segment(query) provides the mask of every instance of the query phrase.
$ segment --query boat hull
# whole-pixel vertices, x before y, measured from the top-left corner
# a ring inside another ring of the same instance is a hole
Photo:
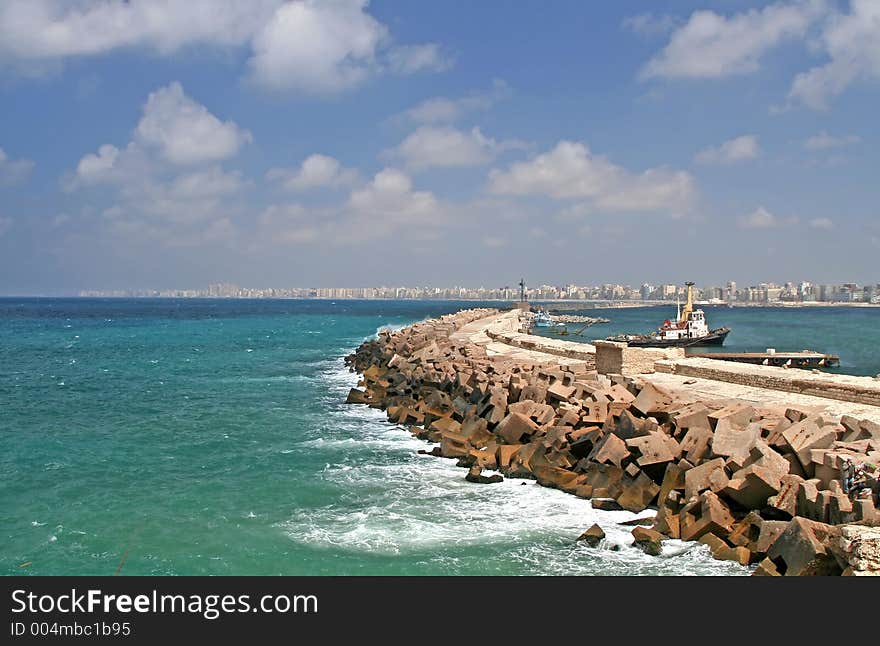
[[[627,339],[627,344],[631,347],[685,347],[708,346],[722,346],[731,328],[719,328],[711,331],[708,335],[697,338],[688,338],[669,340],[660,339],[652,336],[638,337]]]

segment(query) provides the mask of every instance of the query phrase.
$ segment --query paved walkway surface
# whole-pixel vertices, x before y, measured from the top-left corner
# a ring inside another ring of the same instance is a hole
[[[775,407],[796,408],[805,412],[825,413],[834,417],[850,415],[859,419],[869,419],[880,424],[880,407],[842,401],[828,398],[797,394],[706,379],[661,373],[654,373],[639,376],[663,388],[669,389],[681,394],[685,399],[735,399],[744,400],[761,407]]]

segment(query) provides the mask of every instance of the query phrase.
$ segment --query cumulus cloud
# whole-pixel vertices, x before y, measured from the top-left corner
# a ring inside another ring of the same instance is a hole
[[[240,128],[232,121],[222,122],[205,107],[187,96],[179,82],[172,83],[153,92],[149,96],[143,110],[143,115],[135,130],[135,140],[147,147],[154,147],[164,159],[175,164],[193,164],[220,161],[236,155],[241,146],[253,140],[250,132]]]
[[[320,154],[313,154],[306,158],[298,169],[284,168],[274,168],[267,172],[267,179],[278,182],[287,190],[298,192],[321,188],[333,188],[353,185],[358,179],[358,174],[356,170],[343,167],[339,161],[332,157]]]
[[[462,167],[482,165],[490,162],[502,151],[525,147],[522,142],[512,140],[500,141],[485,137],[477,127],[467,132],[448,126],[422,126],[412,133],[395,148],[386,153],[391,156],[402,160],[408,168],[419,170],[435,167]]]
[[[322,2],[308,1],[287,3],[278,8],[272,17],[255,35],[253,43],[254,55],[250,62],[253,78],[259,84],[272,90],[302,89],[310,92],[331,93],[356,85],[366,79],[374,71],[377,48],[389,38],[388,29],[365,11],[366,3],[362,0],[340,0]]]
[[[510,97],[512,92],[508,83],[501,79],[494,79],[491,88],[486,91],[472,93],[464,97],[457,98],[439,97],[433,97],[422,102],[398,116],[414,122],[426,124],[449,123],[455,122],[468,113],[487,110],[497,103]]]
[[[861,141],[860,137],[854,135],[838,136],[830,136],[827,132],[823,131],[818,134],[808,138],[804,143],[804,149],[816,151],[845,147],[859,143]]]
[[[634,173],[614,164],[605,157],[593,154],[584,143],[561,141],[553,150],[539,155],[526,162],[514,163],[507,171],[491,170],[489,177],[489,190],[496,194],[519,195],[542,195],[557,199],[584,199],[589,200],[578,207],[579,212],[591,211],[624,212],[667,212],[678,216],[688,209],[697,193],[693,179],[687,172],[663,168],[650,169],[641,173]]]
[[[174,82],[149,94],[140,119],[134,130],[131,141],[122,149],[110,144],[101,145],[96,152],[84,155],[78,163],[73,178],[68,179],[65,187],[70,190],[83,186],[109,182],[125,182],[138,183],[160,172],[176,172],[174,168],[182,166],[192,167],[225,160],[236,155],[241,147],[252,140],[251,134],[231,121],[222,122],[205,107],[187,96],[179,83]],[[206,181],[217,180],[216,169],[201,177]]]
[[[239,46],[247,43],[258,28],[268,19],[283,0],[189,0],[182,2],[163,0],[129,0],[125,2],[109,2],[98,0],[5,0],[0,8],[0,59],[15,59],[21,61],[45,61],[102,54],[119,48],[142,47],[166,55],[192,45]]]
[[[13,160],[9,158],[6,152],[0,147],[0,187],[16,184],[27,178],[34,166],[34,162],[26,159]]]
[[[268,245],[300,245],[318,241],[331,245],[361,244],[365,241],[392,236],[398,239],[434,239],[448,222],[446,209],[431,192],[414,190],[411,178],[399,169],[385,168],[376,174],[369,183],[352,191],[343,203],[319,209],[308,209],[299,204],[273,205],[264,211],[259,218],[256,248]]]
[[[95,152],[84,155],[62,183],[65,190],[74,191],[90,187],[105,190],[115,203],[103,211],[103,219],[113,231],[127,236],[158,241],[169,246],[189,246],[197,243],[201,235],[205,241],[228,241],[235,230],[229,215],[237,208],[233,200],[248,187],[240,172],[224,170],[218,163],[236,155],[241,147],[251,139],[250,134],[230,121],[223,122],[203,106],[186,95],[179,83],[173,83],[150,94],[143,108],[142,116],[133,130],[131,141],[122,148],[106,143]]]
[[[189,0],[180,3],[172,0],[129,0],[125,2],[98,0],[6,0],[0,7],[0,61],[26,72],[59,65],[70,58],[103,55],[123,48],[144,50],[165,56],[194,47],[248,48],[251,79],[268,90],[294,90],[317,94],[333,93],[352,87],[385,70],[400,74],[447,69],[451,63],[436,43],[395,45],[387,27],[368,13],[368,0]]]
[[[252,79],[259,85],[274,92],[296,90],[317,94],[331,94],[356,86],[387,67],[397,73],[411,73],[424,69],[444,69],[451,63],[441,55],[438,45],[432,43],[400,46],[393,46],[388,28],[367,12],[367,0],[303,0],[283,4],[253,37],[253,56],[249,62]]]
[[[114,169],[120,153],[119,149],[110,144],[105,144],[100,146],[97,152],[87,154],[81,158],[77,166],[76,173],[76,177],[81,181],[88,184],[103,181],[110,176]]]
[[[775,215],[762,206],[760,206],[749,214],[738,218],[738,227],[745,229],[770,229],[797,224],[798,217],[780,218]]]
[[[438,202],[432,193],[413,191],[411,179],[404,172],[391,168],[386,168],[376,174],[371,183],[364,188],[353,191],[347,204],[354,212],[369,216],[375,216],[384,221],[391,220],[404,222],[422,219],[436,212]]]
[[[710,147],[699,152],[695,157],[698,162],[706,164],[727,164],[757,158],[760,151],[757,135],[744,135],[724,142],[717,147]]]
[[[759,68],[762,56],[771,49],[788,40],[802,38],[812,23],[825,12],[825,3],[821,0],[806,0],[801,2],[772,4],[761,9],[753,9],[727,17],[708,10],[695,11],[686,23],[672,33],[669,43],[647,63],[641,72],[642,78],[718,78],[754,72]]]
[[[810,220],[809,224],[813,228],[823,230],[830,230],[834,228],[834,225],[832,220],[828,218],[817,218]]]
[[[849,85],[860,80],[880,80],[880,4],[875,0],[851,0],[849,14],[835,14],[828,21],[821,35],[821,43],[830,60],[795,77],[788,98],[816,109],[826,109],[830,99],[842,93]]]

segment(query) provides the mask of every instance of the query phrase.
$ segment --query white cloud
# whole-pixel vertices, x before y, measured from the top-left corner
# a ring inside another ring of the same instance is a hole
[[[0,60],[37,61],[59,60],[72,57],[98,55],[124,47],[143,47],[165,55],[172,54],[185,47],[194,45],[239,46],[246,44],[261,24],[265,23],[283,0],[188,0],[184,3],[165,0],[129,0],[125,2],[110,2],[94,0],[4,0],[0,12]]]
[[[823,131],[818,134],[807,139],[804,143],[804,148],[808,150],[824,150],[845,147],[859,143],[861,141],[860,137],[854,135],[840,136],[832,136]]]
[[[273,168],[267,174],[267,179],[280,182],[285,189],[296,192],[326,187],[350,186],[358,180],[358,174],[356,170],[343,167],[339,161],[332,157],[315,153],[304,160],[298,169],[282,168]]]
[[[253,56],[249,62],[252,79],[259,85],[271,91],[300,91],[316,94],[331,94],[357,86],[373,75],[380,73],[386,64],[395,73],[412,73],[423,69],[444,70],[452,63],[442,56],[437,45],[432,43],[393,47],[388,28],[366,12],[368,0],[297,0],[280,6],[255,35],[252,42]]]
[[[253,140],[250,132],[240,128],[232,121],[222,122],[202,105],[187,96],[179,82],[174,82],[151,93],[143,109],[143,115],[135,130],[135,140],[147,147],[156,148],[164,159],[176,164],[193,164],[223,160],[236,155],[241,146]]]
[[[696,155],[696,160],[701,163],[710,164],[727,164],[756,158],[760,153],[757,135],[744,135],[724,142],[718,147],[704,149]]]
[[[143,108],[142,116],[135,128],[130,142],[122,149],[110,144],[100,146],[97,152],[84,155],[80,160],[74,173],[63,181],[63,188],[68,192],[84,186],[103,184],[117,184],[130,194],[139,191],[151,192],[160,181],[160,177],[178,173],[180,166],[194,168],[233,157],[244,144],[251,140],[251,134],[231,121],[222,122],[205,107],[186,96],[180,84],[175,82],[150,94]],[[227,194],[231,185],[241,189],[242,183],[238,174],[226,174],[217,166],[179,176],[168,188],[170,198],[174,196],[191,197],[194,191]]]
[[[0,6],[0,61],[30,75],[59,67],[66,59],[102,55],[124,48],[144,50],[166,56],[197,47],[248,48],[251,79],[268,90],[297,90],[315,94],[328,94],[348,89],[385,70],[407,75],[422,70],[445,70],[452,64],[435,42],[394,46],[387,27],[367,12],[368,0],[189,0],[185,2],[169,0],[5,0]]]
[[[875,0],[850,0],[850,14],[835,14],[828,21],[821,36],[822,46],[830,58],[828,62],[798,75],[794,80],[788,97],[815,109],[826,109],[829,99],[842,93],[849,85],[860,80],[880,80],[880,3]]]
[[[395,148],[387,153],[402,160],[409,169],[420,170],[432,167],[462,167],[482,165],[490,162],[500,153],[506,150],[525,147],[521,141],[498,141],[484,136],[478,128],[465,132],[449,126],[422,126],[412,133]]]
[[[361,244],[366,240],[390,237],[397,239],[434,239],[448,222],[447,211],[431,192],[413,190],[412,180],[399,169],[386,168],[376,174],[368,184],[352,191],[344,203],[320,209],[307,209],[300,204],[272,205],[260,215],[254,249],[276,245],[298,245],[319,242],[331,245]]]
[[[830,230],[834,228],[834,225],[832,220],[828,218],[817,218],[810,220],[809,224],[813,228],[823,230]]]
[[[437,201],[432,193],[413,191],[411,179],[404,173],[396,169],[386,168],[376,174],[372,182],[364,188],[352,191],[347,204],[354,212],[366,216],[375,216],[381,221],[412,222],[425,218],[437,212]]]
[[[12,160],[9,158],[4,150],[0,147],[0,186],[9,186],[23,181],[30,173],[34,166],[34,162],[26,159]]]
[[[77,178],[85,183],[93,183],[105,180],[113,171],[120,154],[119,149],[112,145],[108,144],[101,145],[97,152],[88,154],[81,158],[77,166],[76,173]]]
[[[170,184],[168,188],[168,194],[174,198],[189,199],[209,198],[226,196],[240,192],[246,185],[238,171],[225,172],[218,166],[214,166],[207,169],[192,172],[176,177]]]
[[[459,119],[467,113],[480,110],[487,110],[500,101],[510,97],[511,93],[509,85],[501,79],[495,79],[490,90],[471,94],[462,98],[452,99],[445,97],[433,97],[406,111],[403,116],[417,123],[450,123]]]
[[[680,20],[674,16],[668,15],[663,15],[657,16],[649,12],[632,16],[625,18],[622,24],[623,28],[645,37],[650,37],[664,35],[671,32],[680,25]]]
[[[339,0],[328,2],[307,1],[287,3],[278,8],[272,17],[255,36],[253,43],[254,55],[250,62],[253,78],[259,84],[271,90],[297,89],[317,93],[333,93],[358,84],[374,72],[376,52],[380,44],[388,39],[388,29],[365,12],[365,0]]]
[[[11,218],[0,217],[0,238],[12,227],[13,222]]]
[[[102,211],[104,222],[116,235],[154,241],[166,246],[193,246],[202,241],[229,242],[236,230],[229,216],[242,207],[235,200],[249,185],[238,171],[225,171],[217,162],[235,155],[251,136],[231,121],[222,122],[202,105],[187,97],[179,83],[173,83],[150,94],[130,142],[122,149],[110,144],[101,145],[97,151],[83,156],[74,171],[62,181],[64,190],[73,191],[87,187],[101,187],[114,203]]]
[[[813,21],[824,13],[825,2],[821,0],[805,0],[800,2],[772,4],[761,9],[754,9],[728,17],[706,10],[695,11],[685,25],[674,31],[668,44],[646,64],[641,73],[642,78],[717,78],[754,72],[759,68],[761,57],[769,50],[787,40],[802,38]]]
[[[769,229],[798,224],[798,217],[780,218],[770,212],[761,205],[756,210],[749,214],[738,218],[738,227],[746,229]]]
[[[664,211],[679,215],[688,209],[696,193],[693,179],[688,173],[664,168],[650,169],[641,173],[634,173],[614,164],[602,156],[593,155],[585,144],[561,140],[553,150],[539,155],[526,162],[514,163],[507,171],[491,170],[489,177],[489,190],[497,194],[520,195],[543,195],[558,199],[576,198],[590,200],[578,208],[580,213],[596,210],[618,212],[630,211],[637,212]]]

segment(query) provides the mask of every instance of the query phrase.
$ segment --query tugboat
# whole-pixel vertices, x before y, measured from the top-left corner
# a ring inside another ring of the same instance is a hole
[[[703,309],[694,309],[693,302],[693,282],[687,282],[687,302],[683,310],[679,310],[675,323],[667,319],[654,333],[646,335],[620,335],[608,338],[609,341],[622,341],[633,347],[680,347],[703,346],[721,346],[731,330],[725,327],[709,330]]]

